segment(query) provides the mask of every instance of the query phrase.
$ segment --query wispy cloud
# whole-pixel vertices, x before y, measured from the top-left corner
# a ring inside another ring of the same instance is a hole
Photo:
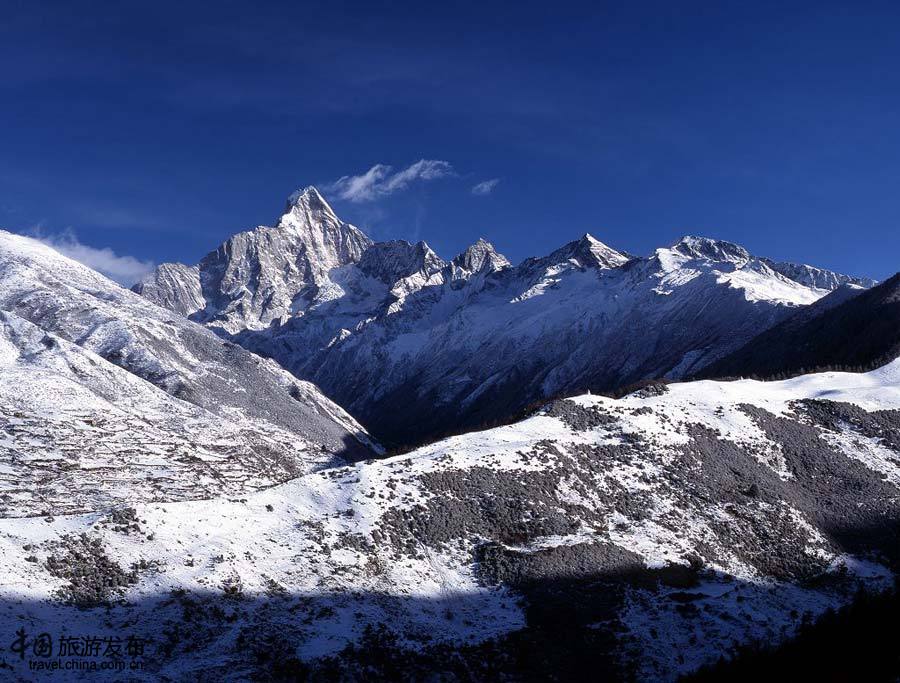
[[[473,195],[480,196],[490,195],[492,192],[500,182],[500,178],[493,178],[480,182],[472,187],[471,192]]]
[[[156,265],[151,261],[142,261],[129,255],[117,255],[110,247],[96,248],[81,243],[71,228],[52,235],[45,234],[39,226],[31,231],[32,237],[61,253],[103,274],[124,286],[130,286],[154,269]]]
[[[376,164],[363,174],[355,176],[343,176],[326,187],[326,189],[336,193],[339,198],[355,202],[368,202],[404,190],[415,182],[433,180],[456,175],[452,166],[448,161],[422,159],[395,173],[390,165]]]

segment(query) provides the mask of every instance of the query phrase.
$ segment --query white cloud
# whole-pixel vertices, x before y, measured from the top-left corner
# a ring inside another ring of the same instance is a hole
[[[484,196],[490,194],[500,182],[500,178],[493,178],[481,182],[472,187],[471,191],[473,195],[480,196]]]
[[[447,161],[422,159],[397,172],[392,172],[392,166],[377,163],[362,175],[342,177],[330,184],[326,189],[335,192],[340,199],[356,202],[372,201],[405,189],[414,182],[433,180],[456,175],[452,165]]]
[[[109,248],[97,248],[82,244],[71,229],[52,235],[43,235],[40,229],[35,229],[32,236],[36,239],[66,256],[83,264],[103,274],[124,286],[132,285],[155,268],[155,264],[151,261],[143,261],[127,255],[119,255]]]

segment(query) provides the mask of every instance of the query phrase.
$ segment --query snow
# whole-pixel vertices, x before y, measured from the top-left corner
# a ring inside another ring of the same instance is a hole
[[[648,572],[704,562],[699,586],[624,587],[619,619],[622,652],[637,659],[641,680],[670,680],[750,640],[776,641],[793,633],[803,616],[846,603],[859,587],[884,588],[891,574],[873,558],[849,555],[797,504],[772,493],[763,499],[730,490],[725,500],[708,500],[697,494],[708,482],[692,451],[698,424],[739,453],[752,456],[779,486],[793,483],[781,446],[749,416],[747,404],[798,421],[793,403],[801,399],[836,399],[870,410],[900,410],[900,360],[867,374],[823,373],[777,382],[750,381],[673,383],[661,395],[577,396],[516,423],[448,438],[404,454],[348,465],[335,458],[335,441],[354,439],[379,452],[353,418],[310,383],[296,380],[272,362],[223,345],[222,340],[26,239],[0,232],[0,603],[0,628],[60,633],[136,627],[159,634],[184,620],[185,598],[223,600],[234,625],[191,624],[205,646],[158,665],[173,680],[193,679],[219,658],[223,680],[247,678],[246,662],[229,659],[246,627],[285,633],[294,655],[305,658],[334,654],[361,639],[367,626],[388,625],[404,648],[483,642],[522,629],[528,622],[517,592],[486,583],[476,552],[485,541],[517,556],[552,557],[552,551],[602,546],[633,554]],[[340,263],[334,280],[319,279],[323,294],[301,319],[320,323],[334,313],[336,327],[317,331],[337,354],[362,346],[361,361],[423,359],[424,365],[400,369],[374,362],[360,378],[348,361],[345,381],[424,372],[441,388],[440,399],[452,406],[457,389],[473,403],[501,382],[515,346],[496,342],[500,329],[544,359],[561,347],[569,359],[541,378],[546,391],[578,375],[599,348],[583,341],[633,323],[629,310],[657,322],[683,323],[681,307],[700,296],[700,308],[720,316],[736,301],[712,281],[745,298],[796,304],[818,292],[768,272],[735,245],[694,240],[628,267],[586,267],[578,257],[579,244],[610,258],[596,241],[575,244],[562,259],[502,268],[470,290],[439,282],[447,270],[407,274],[402,296],[378,312],[368,306],[393,283],[379,285],[323,236],[353,238],[346,224],[330,224],[315,244]],[[67,581],[50,574],[46,561],[80,533],[98,541],[106,554],[123,569],[145,560],[152,566],[121,592],[126,604],[74,611],[58,599]],[[895,487],[900,487],[900,460],[890,445],[844,426],[821,437]],[[817,586],[770,572],[752,554],[751,541],[820,563],[836,577],[834,585]],[[281,227],[240,238],[248,243],[289,244],[273,231],[299,233],[333,212],[309,189],[294,197]],[[554,514],[571,523],[548,531],[538,524],[522,543],[499,538],[478,525],[494,504],[515,524]],[[123,533],[109,520],[124,508],[133,508],[140,530]],[[257,412],[290,390],[290,415]],[[731,536],[747,518],[763,527],[759,539]],[[458,362],[462,343],[480,351],[480,366]],[[168,380],[184,381],[199,397],[180,399]],[[244,599],[224,598],[224,588],[239,580]],[[432,359],[446,352],[458,368],[434,368]],[[281,289],[293,310],[299,305],[293,283]],[[619,362],[638,364],[625,339]],[[691,619],[678,610],[685,599],[699,608]],[[541,292],[508,307],[511,293]],[[296,465],[291,473],[271,470],[287,458]],[[673,363],[694,364],[696,352],[686,351]],[[490,486],[489,495],[470,500],[479,485]],[[722,261],[703,260],[713,251]]]
[[[431,436],[416,430],[426,417],[413,408],[403,420],[395,420],[392,398],[398,392],[440,396],[436,413],[444,423],[464,422],[471,414],[497,419],[494,397],[517,393],[520,408],[546,396],[581,391],[593,376],[611,388],[649,376],[679,379],[736,349],[759,332],[818,299],[851,277],[757,258],[738,245],[692,235],[645,258],[628,256],[587,234],[547,255],[512,266],[483,239],[447,263],[424,243],[374,242],[338,217],[314,188],[305,188],[290,197],[288,208],[276,227],[240,233],[201,262],[196,274],[182,269],[183,283],[164,277],[141,291],[156,302],[179,310],[179,296],[187,300],[183,307],[193,310],[199,280],[212,295],[199,316],[210,326],[251,350],[273,358],[297,376],[313,381],[365,424],[401,423],[387,438],[406,444]],[[520,373],[522,357],[536,370]],[[250,274],[263,273],[257,283]]]
[[[0,519],[0,554],[4,579],[0,591],[5,599],[15,601],[27,621],[51,618],[29,606],[47,601],[62,582],[44,577],[41,566],[26,562],[20,546],[31,542],[40,558],[54,542],[81,531],[101,538],[108,553],[124,565],[147,558],[159,563],[159,571],[145,576],[126,595],[132,603],[150,604],[174,590],[212,591],[238,575],[246,595],[264,595],[271,579],[293,596],[313,596],[331,609],[296,650],[299,657],[314,657],[335,653],[360,636],[366,624],[389,622],[403,636],[404,647],[421,647],[416,634],[427,633],[438,643],[478,642],[524,627],[524,614],[505,589],[484,587],[470,564],[471,545],[420,546],[422,554],[396,559],[384,544],[361,550],[341,542],[348,534],[369,539],[391,510],[412,510],[435,496],[423,484],[423,474],[488,468],[493,472],[539,473],[579,444],[612,443],[617,439],[603,426],[586,431],[574,430],[560,419],[540,414],[516,424],[447,439],[407,454],[314,473],[254,493],[248,481],[242,492],[199,501],[156,502],[135,496],[133,484],[117,480],[129,493],[121,497],[136,507],[143,531],[140,537],[119,534],[101,524],[108,501],[98,504],[98,513],[58,516],[50,522],[38,517]],[[648,680],[690,671],[717,652],[750,639],[783,637],[799,623],[791,614],[817,613],[846,601],[848,596],[765,578],[723,547],[722,561],[708,565],[713,574],[693,590],[706,611],[691,625],[675,612],[675,602],[632,591],[622,616],[628,649],[639,651],[642,677]],[[673,384],[665,395],[650,397],[629,396],[619,401],[587,394],[570,400],[579,407],[599,406],[616,414],[622,434],[639,433],[664,450],[685,442],[682,425],[698,421],[722,432],[722,438],[759,444],[766,437],[734,408],[744,402],[787,414],[791,400],[833,392],[848,400],[881,396],[885,407],[900,405],[896,366],[865,374],[828,373],[775,383],[746,381]],[[652,482],[665,473],[648,459],[640,469],[626,462],[602,473],[596,491],[615,480],[628,491],[661,495],[642,521],[613,511],[602,529],[583,524],[572,534],[550,534],[509,549],[527,553],[606,540],[641,556],[648,569],[684,563],[699,543],[719,543],[708,520],[729,518],[726,510],[680,511]],[[796,510],[789,510],[797,527],[807,529],[809,540],[804,552],[827,558],[833,570],[845,565],[864,583],[883,586],[889,574],[870,560],[832,553],[825,538]],[[526,455],[538,443],[555,443],[558,455],[547,464]],[[588,499],[563,485],[559,499],[595,507],[604,505],[602,498]],[[88,353],[61,341],[61,348],[75,357]],[[459,613],[450,621],[442,615],[448,605]],[[7,344],[3,344],[5,364],[14,364]],[[897,460],[880,461],[896,475]],[[96,617],[89,610],[80,622],[83,627]],[[684,657],[672,668],[672,652]],[[143,616],[151,621],[163,618],[156,612]],[[168,395],[154,389],[158,402]],[[701,633],[700,646],[689,636]],[[12,319],[21,331],[29,325]]]

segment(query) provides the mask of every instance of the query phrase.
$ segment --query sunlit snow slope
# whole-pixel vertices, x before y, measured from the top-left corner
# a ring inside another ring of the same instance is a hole
[[[243,680],[250,676],[320,674],[360,680],[403,671],[406,677],[435,673],[485,679],[502,671],[514,678],[572,677],[589,665],[597,675],[668,681],[749,641],[775,642],[790,635],[803,618],[848,601],[860,586],[883,587],[900,560],[900,360],[867,374],[825,373],[782,382],[699,382],[653,387],[619,400],[587,395],[555,402],[521,423],[448,439],[397,457],[311,473],[266,491],[199,502],[142,503],[78,516],[0,520],[0,628],[10,633],[23,624],[29,632],[138,631],[154,638],[162,650],[148,661],[148,679]],[[85,606],[74,622],[72,604]],[[110,611],[95,605],[120,600]]]
[[[273,484],[320,466],[373,455],[375,451],[365,432],[351,417],[309,383],[298,380],[276,365],[222,340],[208,330],[159,307],[34,240],[0,231],[0,339],[4,369],[0,379],[0,453],[11,469],[6,472],[14,489],[25,468],[47,488],[16,492],[12,497],[44,501],[46,509],[84,507],[92,496],[123,496],[130,467],[155,471],[154,481],[133,492],[137,499],[154,500],[153,489],[189,490],[197,497],[233,489],[232,479],[249,479],[259,485]],[[66,485],[81,471],[94,471],[98,483],[87,490],[65,494]],[[104,475],[91,464],[98,457],[107,471],[122,477],[123,489],[114,493],[103,483]],[[114,456],[131,462],[122,470]]]

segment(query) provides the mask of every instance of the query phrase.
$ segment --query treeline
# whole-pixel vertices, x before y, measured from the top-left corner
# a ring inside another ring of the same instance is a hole
[[[832,372],[865,373],[886,365],[900,357],[900,345],[890,351],[866,363],[852,364],[837,363],[822,365],[816,365],[769,373],[749,373],[745,375],[710,376],[710,373],[704,372],[702,378],[723,381],[732,381],[746,379],[761,381],[780,381],[808,374]],[[701,378],[698,374],[697,379]]]

